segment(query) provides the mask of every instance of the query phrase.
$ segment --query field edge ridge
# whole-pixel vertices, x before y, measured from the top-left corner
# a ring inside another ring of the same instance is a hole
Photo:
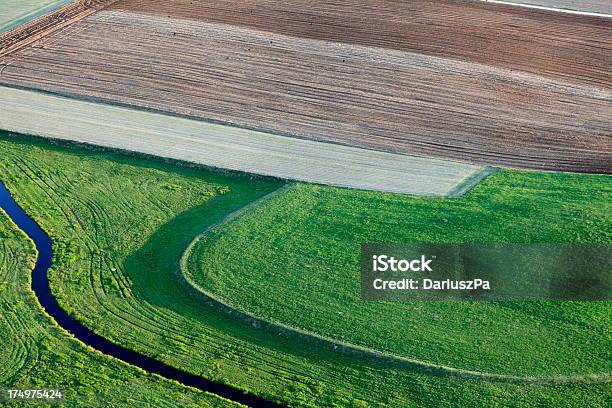
[[[218,222],[209,226],[194,238],[186,248],[180,258],[179,265],[175,270],[175,276],[178,282],[189,295],[212,306],[218,311],[252,326],[258,329],[263,329],[288,338],[304,340],[317,346],[322,346],[334,351],[348,355],[364,357],[372,361],[386,363],[417,372],[443,377],[457,377],[467,379],[507,383],[546,385],[592,383],[608,383],[612,378],[612,373],[596,373],[572,375],[542,376],[524,376],[471,370],[453,367],[379,351],[368,347],[338,340],[306,330],[293,327],[283,323],[263,318],[233,305],[229,302],[205,289],[191,279],[188,272],[190,259],[194,248],[203,238],[210,236],[213,231],[219,230],[248,211],[285,192],[295,183],[289,182],[278,189],[234,211]],[[500,169],[489,167],[479,172],[468,180],[467,184],[473,183],[474,178],[478,179],[474,185],[489,175]],[[470,185],[468,189],[474,186]]]

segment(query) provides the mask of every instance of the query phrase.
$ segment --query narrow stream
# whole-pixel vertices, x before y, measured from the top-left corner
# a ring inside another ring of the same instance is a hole
[[[220,396],[254,408],[265,407],[279,407],[282,406],[251,394],[246,394],[230,386],[214,382],[167,365],[151,358],[113,343],[91,331],[69,315],[59,306],[50,289],[47,273],[52,264],[53,253],[51,239],[38,225],[14,200],[4,185],[0,182],[0,206],[20,229],[33,240],[38,251],[38,257],[32,273],[32,288],[39,301],[47,313],[62,327],[84,343],[99,351],[147,371],[198,389],[216,394]]]

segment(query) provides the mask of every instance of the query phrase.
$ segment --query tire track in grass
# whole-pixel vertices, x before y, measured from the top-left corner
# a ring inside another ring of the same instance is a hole
[[[0,203],[2,207],[17,226],[34,241],[38,254],[35,267],[32,272],[32,289],[47,313],[63,328],[75,336],[79,340],[103,353],[114,357],[144,370],[201,390],[211,392],[234,401],[254,407],[279,407],[280,405],[251,394],[247,394],[225,384],[217,383],[170,366],[151,358],[113,343],[92,332],[61,309],[51,292],[47,275],[48,270],[52,263],[52,242],[48,235],[38,226],[13,199],[4,186],[0,184]]]
[[[10,336],[14,341],[10,342],[10,346],[6,353],[2,353],[6,358],[0,361],[5,368],[4,374],[7,377],[0,377],[3,383],[11,383],[25,372],[29,371],[28,364],[28,357],[34,341],[30,338],[26,339],[22,336]],[[16,259],[20,259],[20,253],[8,247],[5,242],[0,240],[2,247],[0,251],[0,272],[6,267],[6,272],[1,278],[0,283],[11,282],[13,277],[11,272],[19,270]],[[20,316],[11,310],[9,314],[4,314],[1,319],[6,324],[8,333],[23,333],[27,332],[27,322],[24,322]],[[10,374],[6,369],[12,368]],[[31,359],[36,361],[37,355]],[[1,308],[6,311],[8,308]],[[4,213],[0,208],[0,212]]]
[[[111,302],[105,302],[96,292],[94,294],[100,307],[108,312],[119,320],[144,331],[186,346],[192,346],[182,338],[186,338],[191,341],[196,341],[198,337],[190,334],[184,333],[176,329],[172,325],[162,324],[168,317],[162,314],[155,308],[150,306],[147,301],[141,302],[137,301],[134,296],[132,290],[126,283],[123,289],[127,290],[131,296],[126,296],[126,306],[130,306],[132,310],[110,307]],[[72,196],[75,200],[84,206],[84,209],[91,212],[94,220],[99,218],[96,214],[103,212],[102,208],[90,200],[83,200],[76,196]],[[92,246],[99,249],[99,246],[94,239],[89,238]],[[132,340],[139,343],[143,349],[147,349],[148,345],[137,340]],[[217,348],[217,355],[227,352],[227,350]],[[90,284],[95,292],[96,284],[90,279]],[[169,338],[168,333],[172,333],[178,337]],[[96,231],[96,237],[100,236],[99,231]],[[150,315],[155,316],[154,320],[150,319]],[[122,274],[123,279],[127,279],[126,275]],[[58,200],[65,203],[59,196]],[[109,271],[112,267],[107,264]],[[124,270],[120,267],[117,267],[118,270]],[[144,318],[139,318],[141,314]],[[50,191],[54,191],[52,187]],[[93,270],[89,273],[94,273]]]
[[[118,311],[127,313],[138,320],[135,321],[149,322],[152,328],[162,330],[167,334],[170,329],[177,336],[181,335],[180,331],[157,324],[150,323],[164,318],[164,315],[154,308],[148,307],[142,307],[142,303],[135,299],[129,280],[123,268],[119,265],[111,265],[111,260],[100,256],[99,269],[100,282],[103,286],[103,280],[102,278],[104,270],[110,271],[111,276],[117,285],[121,296],[132,309],[132,312],[122,309]],[[93,213],[106,223],[109,221],[103,208],[93,200],[82,200],[83,204],[90,208]],[[119,208],[126,207],[124,212],[131,213],[125,202],[117,200],[112,202]],[[118,191],[114,196],[121,197]],[[104,238],[104,233],[98,236]],[[150,201],[154,205],[160,205]],[[171,209],[164,204],[169,211]],[[105,303],[99,299],[102,305]],[[112,189],[112,186],[106,186]],[[139,316],[143,317],[141,320]],[[146,330],[151,331],[156,332],[153,330]]]
[[[81,230],[86,231],[83,220],[78,216],[76,211],[72,210],[62,198],[56,195],[50,193],[61,187],[56,184],[52,177],[48,177],[49,181],[39,176],[40,168],[36,167],[35,163],[21,160],[23,167],[16,163],[22,172],[27,175],[33,183],[37,184],[40,189],[46,193],[46,194],[55,205],[64,215],[67,220],[75,219]],[[100,306],[111,314],[128,323],[146,330],[137,323],[130,320],[110,308],[107,302],[103,302],[95,291],[95,284],[90,286]],[[93,238],[86,234],[86,238],[90,245],[95,249],[101,249]],[[83,201],[77,198],[75,199],[87,208]],[[139,322],[141,321],[136,316],[132,316]],[[95,216],[92,212],[92,218],[95,222]],[[68,212],[72,213],[72,217],[68,216]],[[96,229],[96,236],[100,235]],[[90,274],[94,272],[90,269]]]
[[[247,352],[255,347],[258,353],[266,354],[268,348],[259,346],[241,338],[235,338],[242,344],[238,346],[227,346],[228,340],[216,331],[199,325],[200,320],[205,326],[210,323],[206,320],[194,319],[185,320],[182,313],[178,312],[171,306],[165,304],[160,307],[170,308],[166,321],[167,326],[178,325],[183,327],[186,333],[192,332],[197,333],[197,329],[204,329],[204,336],[215,341],[202,343],[202,335],[195,338],[195,345],[200,347],[190,354],[196,359],[201,356],[202,362],[206,360],[204,356],[210,356],[216,359],[226,359],[226,353],[240,358],[240,367],[249,362],[262,369],[266,366],[275,370],[274,375],[277,379],[282,378],[288,381],[295,381],[295,377],[301,375],[308,375],[303,372],[299,372],[294,369],[295,364],[287,360],[276,359],[273,364]],[[172,302],[174,305],[179,304],[193,309],[194,305],[193,300],[186,295],[178,297]],[[157,230],[160,238],[177,227],[174,220]],[[193,221],[204,214],[196,207],[187,214],[183,214],[181,218],[188,218]],[[163,282],[164,287],[159,288],[173,293],[181,288],[173,281]],[[184,248],[179,248],[177,259],[171,266],[163,265],[166,269],[178,267],[178,259]],[[146,278],[143,276],[133,278],[135,285],[142,284],[141,280]],[[198,231],[194,229],[193,233],[185,243],[185,247]],[[138,293],[141,298],[146,299],[148,293]],[[149,242],[158,242],[157,238],[151,237]],[[201,309],[196,305],[198,315],[202,314]],[[138,263],[142,260],[137,256],[134,262]],[[219,315],[222,320],[227,320],[225,316]],[[326,381],[330,384],[334,384],[333,380]],[[165,285],[173,285],[169,290]],[[189,300],[189,307],[184,301]],[[145,350],[151,350],[151,345]],[[130,269],[131,264],[125,267]]]
[[[52,177],[48,177],[49,181],[44,179],[38,175],[41,171],[34,162],[26,162],[25,160],[21,160],[23,167],[16,162],[17,167],[23,172],[21,173],[28,175],[31,181],[39,187],[39,189],[43,191],[55,205],[56,208],[62,212],[67,220],[75,219],[81,230],[86,231],[83,220],[77,215],[77,212],[70,208],[64,199],[55,194],[53,196],[51,192],[57,191],[60,187],[53,179]],[[95,292],[95,285],[91,284],[91,289],[98,300],[99,305],[110,313],[123,320],[129,323],[133,323],[128,320],[123,318],[108,307],[106,303],[101,301],[99,297]],[[100,249],[96,243],[97,242],[88,235],[85,236],[94,249]],[[68,215],[68,212],[72,213],[72,217]],[[90,274],[94,272],[90,267]],[[95,235],[99,235],[97,230]],[[77,199],[77,201],[82,202]]]
[[[169,339],[174,342],[189,346],[191,345],[183,340],[183,337],[194,341],[195,336],[187,335],[174,327],[166,325],[162,325],[159,321],[163,321],[166,317],[155,308],[149,306],[149,304],[146,300],[139,302],[135,297],[131,287],[127,281],[127,277],[121,266],[117,265],[116,268],[109,264],[109,260],[101,257],[99,265],[99,282],[103,287],[103,271],[108,270],[115,281],[118,285],[122,297],[125,301],[126,306],[130,306],[131,310],[117,308],[112,310],[107,305],[103,298],[96,294],[97,301],[101,307],[107,310],[118,319],[141,329],[146,332]],[[81,200],[77,197],[74,198],[83,204],[92,214],[94,218],[98,218],[104,222],[108,222],[108,217],[101,215],[105,212],[94,200]],[[97,286],[93,279],[90,283],[93,289]],[[104,234],[97,233],[97,238],[104,237]],[[96,241],[92,240],[93,244],[100,249]],[[95,267],[92,266],[91,274],[95,273]],[[170,338],[169,333],[173,333],[175,337]]]
[[[176,316],[174,314],[170,316],[159,314],[160,318],[166,322],[165,326],[160,323],[147,321],[152,327],[152,329],[144,326],[140,323],[136,323],[121,316],[116,316],[121,320],[128,322],[140,328],[146,332],[153,333],[163,338],[168,338],[168,332],[173,332],[192,341],[197,342],[200,338],[195,335],[191,335],[190,332],[180,332],[173,329],[173,324],[167,324],[169,318],[180,317],[180,315]],[[284,372],[287,380],[291,379],[290,374],[295,375],[299,375],[299,373],[294,371],[288,370],[280,365],[272,365],[265,361],[256,359],[249,356],[244,356],[243,361],[249,360],[256,366],[267,366],[275,369],[276,373],[280,371]],[[200,349],[201,352],[216,358],[227,353],[236,353],[233,348],[228,349],[215,346],[212,344],[207,344],[208,349]],[[150,307],[146,299],[142,299],[142,302],[137,302],[133,299],[129,299],[134,301],[139,306],[137,311],[142,313],[142,308],[147,310],[155,308]],[[215,343],[222,344],[224,339],[207,331],[206,336],[222,340]],[[190,343],[181,340],[181,339],[174,338],[171,340],[190,346],[194,346]],[[139,343],[145,349],[150,349],[150,345]],[[127,310],[119,309],[119,313],[129,313]],[[157,330],[164,330],[163,335]],[[118,269],[123,270],[123,268],[118,267]],[[213,348],[213,353],[209,350]],[[104,307],[104,303],[100,306]]]
[[[83,220],[78,216],[76,211],[72,210],[65,201],[64,199],[56,195],[52,197],[51,192],[62,187],[55,182],[54,178],[50,176],[48,181],[39,176],[40,169],[32,162],[27,163],[22,160],[23,164],[31,174],[30,179],[46,192],[48,196],[56,206],[64,215],[68,219],[72,219],[68,215],[67,211],[71,212],[82,230],[86,231]],[[159,335],[167,336],[168,327],[150,323],[155,330],[146,328],[143,323],[149,321],[146,319],[139,319],[138,316],[123,309],[114,310],[109,306],[108,302],[104,302],[95,291],[96,286],[90,279],[91,288],[98,302],[99,306],[120,320],[149,332]],[[94,211],[89,207],[87,203],[75,196],[75,200],[81,204],[92,213],[92,218],[95,224],[96,215]],[[94,249],[101,250],[96,241],[88,235],[85,236]],[[120,313],[126,313],[134,319],[133,321]],[[137,313],[140,309],[131,305]],[[133,297],[129,297],[131,301],[137,302]],[[96,228],[96,236],[100,236],[99,232]],[[176,331],[177,336],[182,333]],[[22,171],[26,171],[23,167]],[[65,206],[68,210],[64,210]],[[41,184],[47,187],[42,187]]]

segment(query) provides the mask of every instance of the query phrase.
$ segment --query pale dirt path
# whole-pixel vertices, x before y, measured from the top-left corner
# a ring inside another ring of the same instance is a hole
[[[612,17],[612,1],[608,0],[476,0],[494,4],[501,4],[521,6],[530,8],[583,15]]]

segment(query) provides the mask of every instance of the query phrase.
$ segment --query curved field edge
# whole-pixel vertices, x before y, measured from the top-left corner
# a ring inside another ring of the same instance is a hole
[[[518,383],[556,384],[590,382],[608,382],[612,377],[610,373],[598,373],[578,375],[554,376],[521,376],[477,371],[447,366],[426,361],[391,354],[324,336],[319,334],[287,325],[280,322],[257,316],[232,304],[218,295],[206,290],[193,280],[190,273],[194,266],[190,266],[191,258],[195,246],[204,238],[211,237],[213,230],[222,235],[222,228],[229,222],[256,206],[261,205],[275,196],[284,192],[287,187],[280,189],[233,213],[195,238],[189,245],[181,258],[180,267],[177,271],[176,277],[187,289],[195,292],[200,299],[211,304],[219,310],[233,317],[246,322],[256,327],[271,331],[273,333],[309,342],[319,347],[324,347],[337,352],[378,360],[396,365],[407,369],[440,376],[458,376],[463,378]]]
[[[230,318],[186,294],[172,276],[184,247],[205,228],[195,228],[210,217],[199,207],[163,226],[125,263],[114,256],[99,267],[100,255],[90,249],[91,240],[101,242],[105,251],[112,250],[99,234],[107,228],[119,227],[138,230],[139,213],[160,202],[144,191],[135,196],[129,190],[134,185],[162,184],[165,200],[177,195],[173,189],[182,187],[166,183],[168,178],[160,173],[162,169],[183,187],[182,197],[190,197],[189,182],[194,175],[207,180],[213,173],[191,170],[127,156],[59,147],[38,139],[23,142],[0,140],[0,171],[18,187],[16,195],[29,213],[67,248],[76,247],[77,253],[65,252],[60,260],[69,262],[53,273],[51,279],[61,296],[62,307],[72,313],[91,329],[135,350],[197,375],[220,381],[297,407],[434,406],[480,407],[487,400],[494,406],[518,405],[532,407],[548,404],[580,406],[587,400],[591,406],[604,406],[611,389],[604,384],[522,385],[469,380],[453,377],[445,378],[410,372],[374,361],[366,364],[360,359],[335,353],[281,337],[275,338],[260,330]],[[110,211],[109,217],[89,219],[89,212],[83,212],[80,200],[98,204],[98,208]],[[182,248],[175,245],[175,233],[186,227],[185,220],[197,224]],[[133,213],[126,219],[123,213],[116,213],[110,204],[123,199],[132,204]],[[80,174],[95,170],[97,178],[81,180]],[[119,184],[119,190],[106,190],[109,180]],[[129,181],[121,177],[125,168],[131,168]],[[120,236],[128,244],[133,238],[131,232]],[[92,192],[82,181],[88,181],[98,187]],[[160,256],[170,253],[167,264]],[[115,278],[110,268],[114,264],[117,269]],[[42,186],[51,185],[46,196]],[[100,299],[91,298],[93,289]]]
[[[37,251],[33,241],[18,228],[4,210],[0,207],[0,311],[3,317],[0,321],[0,342],[8,346],[0,356],[3,369],[0,373],[0,385],[4,388],[58,388],[63,392],[64,406],[141,404],[147,401],[161,407],[173,407],[178,399],[187,407],[217,407],[242,406],[212,394],[189,388],[147,372],[100,353],[79,341],[60,327],[43,309],[31,288],[31,272],[36,261]],[[29,402],[5,401],[7,406],[29,406]],[[6,395],[0,395],[1,402]]]
[[[440,200],[390,196],[386,202],[377,195],[314,186],[296,185],[288,192],[201,236],[196,256],[188,266],[183,261],[183,271],[191,281],[218,300],[253,317],[322,336],[334,341],[433,364],[487,373],[518,375],[522,377],[589,377],[593,374],[609,376],[605,356],[609,302],[433,302],[401,303],[359,302],[358,255],[360,242],[469,242],[608,242],[604,201],[608,179],[601,176],[563,175],[520,172],[501,172],[479,185],[464,198]],[[582,204],[589,188],[605,188],[590,198],[591,207]],[[402,336],[384,338],[384,333],[393,329]],[[551,183],[558,177],[566,181],[565,185]],[[445,341],[449,347],[435,348],[440,341]],[[548,215],[542,208],[552,204],[558,209],[549,208]],[[587,177],[600,181],[591,186]],[[573,195],[565,192],[580,186]],[[566,201],[557,201],[558,195],[567,197]],[[386,316],[396,316],[399,320],[387,320]],[[362,326],[370,328],[364,333],[359,331]],[[464,203],[477,200],[475,206]],[[530,207],[535,200],[540,206]],[[567,344],[559,349],[554,344]]]

